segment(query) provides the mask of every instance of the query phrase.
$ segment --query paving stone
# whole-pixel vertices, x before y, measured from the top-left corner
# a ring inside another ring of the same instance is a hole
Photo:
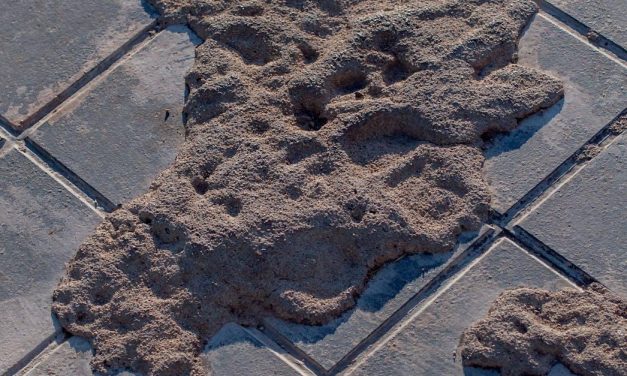
[[[485,170],[493,192],[493,207],[503,213],[522,197],[624,109],[627,98],[627,68],[610,59],[588,44],[581,41],[551,22],[548,17],[541,14],[536,16],[520,43],[519,64],[538,68],[562,80],[565,87],[565,99],[549,109],[523,120],[518,128],[509,134],[498,138],[486,154]]]
[[[627,136],[623,134],[614,140],[612,144],[584,167],[540,205],[520,221],[519,225],[524,229],[614,291],[627,297],[627,218],[624,211],[627,206]]]
[[[0,114],[17,125],[26,118],[65,89],[153,21],[151,16],[146,10],[141,0],[66,0],[60,1],[38,0],[21,0],[17,1],[4,2],[4,9],[0,14],[0,98]]]
[[[503,290],[520,286],[533,286],[551,289],[561,288],[572,285],[546,266],[507,239],[502,239],[489,249],[484,255],[450,286],[446,287],[423,306],[416,309],[407,320],[393,329],[388,338],[373,346],[374,351],[357,362],[355,368],[347,371],[350,375],[367,375],[371,376],[386,375],[462,375],[464,371],[461,362],[460,356],[455,356],[460,336],[466,328],[486,314],[492,302]]]
[[[90,208],[67,191],[57,182],[15,149],[11,149],[0,158],[0,317],[0,375],[39,345],[51,339],[57,328],[50,309],[52,292],[63,272],[65,263],[74,255],[76,248],[100,221],[100,217]]]
[[[298,371],[279,358],[278,354],[283,351],[277,347],[270,349],[252,334],[263,335],[255,330],[249,331],[235,324],[227,324],[212,339],[208,345],[203,357],[210,366],[213,376],[249,375],[268,376],[301,375]]]
[[[550,2],[582,23],[623,47],[627,47],[627,12],[625,0],[551,0]]]
[[[376,273],[357,302],[356,307],[338,318],[325,325],[319,326],[311,326],[296,324],[272,318],[266,319],[266,325],[279,332],[326,369],[330,368],[370,334],[375,329],[412,297],[448,264],[447,263],[473,243],[477,236],[466,236],[455,250],[447,253],[432,255],[415,255],[403,258],[387,265]],[[480,232],[480,236],[492,231],[486,225]]]
[[[186,27],[174,26],[160,33],[140,50],[110,72],[79,98],[73,101],[39,128],[31,137],[54,157],[115,204],[124,202],[144,192],[157,174],[173,162],[179,146],[184,138],[182,111],[185,95],[184,77],[193,65],[195,45],[200,42]]]
[[[92,375],[90,363],[92,349],[88,341],[79,337],[71,337],[70,339],[61,344],[26,373],[27,376],[64,376],[68,375],[79,376]]]

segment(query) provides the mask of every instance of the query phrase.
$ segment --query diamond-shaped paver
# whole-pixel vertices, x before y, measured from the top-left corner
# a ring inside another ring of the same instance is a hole
[[[614,291],[627,297],[627,217],[624,212],[627,205],[627,136],[623,134],[614,140],[612,144],[584,167],[540,205],[520,221],[519,225],[525,230]]]
[[[52,292],[64,270],[64,264],[74,255],[76,248],[101,219],[90,207],[72,195],[60,184],[40,169],[25,156],[14,148],[0,156],[0,317],[0,375],[12,367],[33,350],[51,340],[57,328],[50,309]]]
[[[549,0],[552,4],[592,29],[610,39],[623,47],[627,47],[627,13],[624,0]]]
[[[406,257],[386,265],[373,276],[362,295],[358,299],[356,307],[327,324],[319,326],[310,326],[292,323],[272,318],[266,320],[266,326],[275,330],[288,339],[327,370],[333,366],[427,284],[452,260],[476,241],[491,233],[492,229],[485,225],[478,236],[465,239],[453,250],[446,253],[431,255],[415,255]]]
[[[21,0],[19,1],[4,1],[0,15],[0,95],[0,115],[6,118],[20,128],[22,122],[64,90],[104,59],[153,22],[142,0],[66,0],[60,1],[38,0]]]
[[[574,286],[543,264],[507,239],[502,239],[493,246],[462,275],[454,280],[452,285],[445,287],[422,306],[413,311],[405,321],[393,329],[388,336],[372,347],[372,352],[357,361],[346,373],[352,375],[385,376],[392,375],[460,375],[464,374],[459,357],[456,353],[460,336],[465,329],[485,315],[494,299],[505,289],[521,286],[532,286],[553,289]]]
[[[514,204],[623,110],[627,101],[627,70],[623,63],[611,59],[592,46],[577,38],[559,26],[547,16],[541,14],[536,16],[520,43],[519,50],[519,64],[537,68],[562,80],[565,87],[565,98],[553,107],[522,121],[519,127],[510,134],[497,138],[493,147],[487,151],[485,169],[493,194],[493,207],[503,213]]]
[[[166,168],[175,158],[177,149],[184,139],[182,112],[185,95],[184,77],[193,65],[195,45],[200,42],[186,27],[175,26],[161,32],[138,51],[100,79],[89,90],[73,100],[32,134],[31,138],[55,158],[103,195],[116,204],[122,203],[144,192],[158,173]]]

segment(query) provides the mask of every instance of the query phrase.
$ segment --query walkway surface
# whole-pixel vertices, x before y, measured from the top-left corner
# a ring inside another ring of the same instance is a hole
[[[554,0],[544,3],[519,44],[519,64],[536,67],[563,80],[566,97],[556,105],[523,121],[514,132],[497,137],[487,154],[485,170],[493,191],[493,215],[478,234],[468,234],[449,254],[408,256],[388,265],[375,275],[355,308],[325,326],[296,325],[270,318],[257,329],[228,324],[208,344],[204,352],[215,375],[495,375],[492,371],[463,369],[455,352],[461,331],[485,314],[492,301],[502,290],[522,285],[553,289],[598,281],[627,298],[627,108],[627,4],[622,0]],[[91,346],[84,340],[64,333],[50,312],[51,294],[75,249],[109,211],[147,190],[152,179],[173,160],[184,136],[182,110],[185,94],[184,76],[194,62],[194,49],[201,41],[183,26],[158,29],[153,11],[138,0],[23,0],[2,8],[0,21],[0,261],[0,374],[57,375],[90,375]],[[556,365],[550,376],[571,374],[561,365]]]

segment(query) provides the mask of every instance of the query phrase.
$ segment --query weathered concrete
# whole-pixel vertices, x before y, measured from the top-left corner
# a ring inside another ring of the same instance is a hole
[[[254,333],[235,324],[227,324],[213,337],[202,356],[210,367],[213,376],[250,375],[268,376],[272,375],[277,376],[297,375],[302,374],[281,359],[283,350],[277,347],[269,348],[250,333]]]
[[[375,329],[418,292],[458,254],[468,248],[479,236],[469,236],[461,241],[455,250],[443,254],[431,255],[415,255],[407,257],[387,265],[377,272],[358,301],[356,307],[338,318],[325,325],[319,326],[308,326],[291,323],[272,318],[266,320],[266,325],[274,328],[287,338],[326,369],[330,368],[370,334]],[[482,235],[493,230],[487,226],[483,227],[480,233]]]
[[[455,355],[460,335],[467,327],[486,313],[492,301],[505,289],[520,286],[534,286],[552,289],[571,286],[566,280],[508,240],[503,239],[496,243],[477,263],[473,265],[449,287],[444,287],[442,291],[413,312],[405,322],[392,329],[390,336],[374,346],[372,352],[356,362],[356,369],[349,369],[346,373],[352,375],[460,375],[464,372],[459,357]]]
[[[92,374],[89,363],[91,355],[91,347],[87,341],[78,337],[72,337],[60,345],[49,354],[43,356],[43,359],[25,374],[31,376],[63,376],[68,375],[83,376]]]
[[[48,151],[51,155],[116,204],[137,196],[146,190],[155,176],[172,162],[184,137],[182,111],[185,95],[184,77],[193,64],[194,46],[200,41],[185,27],[171,27],[161,33],[96,83],[90,90],[71,102],[32,135],[32,139]]]
[[[0,14],[0,48],[0,113],[19,127],[21,122],[65,89],[153,21],[141,0],[68,0],[53,2],[45,0],[22,0],[18,1],[4,2],[3,10]],[[10,4],[10,11],[5,7]]]
[[[76,252],[76,248],[101,219],[91,208],[69,193],[57,182],[42,171],[17,150],[11,149],[0,160],[0,236],[0,330],[0,375],[45,341],[50,340],[56,330],[50,309],[52,291],[63,273],[64,265]]]
[[[519,222],[520,226],[615,292],[627,297],[627,239],[625,235],[627,228],[627,218],[624,211],[627,206],[627,136],[623,134],[540,205]]]
[[[604,55],[594,48],[558,27],[543,15],[537,15],[519,44],[519,64],[538,68],[557,77],[565,83],[565,99],[544,112],[525,119],[515,131],[496,140],[494,145],[487,153],[485,168],[493,194],[493,207],[503,213],[543,179],[598,131],[611,121],[622,110],[627,102],[627,69]]]
[[[624,0],[551,0],[550,2],[576,19],[592,29],[625,48],[627,47],[627,14]]]

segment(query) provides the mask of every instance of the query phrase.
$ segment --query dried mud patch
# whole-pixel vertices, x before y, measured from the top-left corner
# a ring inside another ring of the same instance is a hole
[[[110,214],[80,248],[54,294],[53,309],[68,332],[90,339],[95,351],[92,364],[98,373],[124,368],[150,375],[203,374],[198,356],[207,340],[224,324],[231,321],[253,326],[266,314],[311,325],[326,322],[354,305],[370,271],[407,253],[449,251],[462,231],[478,229],[487,216],[490,198],[483,174],[482,135],[509,130],[522,118],[555,103],[562,95],[562,83],[540,72],[510,63],[520,34],[537,9],[530,0],[479,0],[397,1],[353,0],[215,1],[152,0],[166,22],[187,23],[205,42],[197,48],[194,70],[188,75],[186,140],[174,164],[154,180],[149,192]]]
[[[500,369],[502,375],[547,375],[554,364],[560,362],[577,375],[614,376],[624,375],[627,368],[627,302],[598,284],[594,284],[584,291],[568,290],[553,292],[540,289],[522,288],[507,291],[501,294],[493,304],[486,317],[474,324],[464,332],[460,341],[460,348],[463,364],[469,366]]]

